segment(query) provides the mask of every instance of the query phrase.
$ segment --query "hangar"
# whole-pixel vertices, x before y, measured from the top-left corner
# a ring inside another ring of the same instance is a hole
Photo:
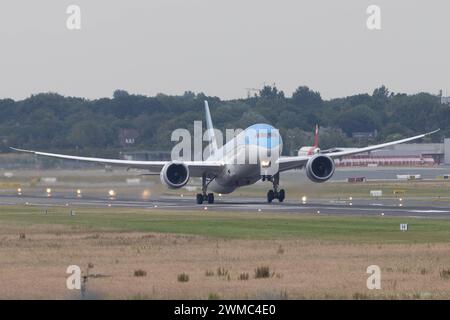
[[[423,165],[427,166],[438,165],[450,165],[450,138],[446,138],[443,143],[418,143],[402,144],[393,146],[373,152],[343,159],[337,164],[341,166],[349,166],[378,165],[390,165],[394,166],[399,165]]]

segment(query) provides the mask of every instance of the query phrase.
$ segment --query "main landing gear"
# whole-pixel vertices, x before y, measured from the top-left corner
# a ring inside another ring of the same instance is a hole
[[[209,205],[214,203],[214,194],[212,193],[206,193],[208,184],[213,180],[208,180],[205,175],[203,175],[202,180],[202,193],[198,193],[196,196],[197,205],[198,204],[203,204],[204,201],[207,201]]]
[[[283,202],[285,198],[285,190],[283,189],[278,190],[279,184],[279,173],[277,173],[277,174],[273,176],[263,177],[263,182],[266,178],[269,181],[271,181],[273,185],[273,189],[268,191],[267,195],[267,199],[268,203],[271,203],[274,199],[278,199],[279,202]]]
[[[197,201],[197,204],[203,204],[204,201],[207,201],[209,205],[214,203],[214,195],[213,193],[203,194],[198,193],[196,197]]]

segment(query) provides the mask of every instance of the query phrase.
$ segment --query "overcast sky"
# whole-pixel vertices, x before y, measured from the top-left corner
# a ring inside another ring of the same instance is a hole
[[[152,95],[159,93],[180,94],[187,90],[218,96],[225,99],[246,96],[248,87],[259,88],[264,84],[275,84],[289,96],[298,85],[306,85],[321,92],[325,99],[372,91],[383,83],[395,92],[415,93],[421,91],[436,93],[441,89],[450,96],[450,1],[434,0],[427,1],[409,0],[316,0],[312,1],[290,0],[84,0],[13,0],[2,0],[0,6],[0,98],[22,99],[34,93],[53,91],[66,95],[91,98],[110,97],[115,89],[121,88],[133,93]],[[371,31],[366,28],[366,9],[371,3],[381,7],[382,30]],[[66,9],[71,3],[81,7],[81,30],[68,30]]]

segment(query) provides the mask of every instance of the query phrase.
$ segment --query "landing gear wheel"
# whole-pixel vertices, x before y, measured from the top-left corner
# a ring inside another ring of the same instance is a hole
[[[282,189],[278,192],[278,198],[279,202],[283,202],[285,198],[285,191],[286,190]]]
[[[207,177],[205,174],[203,174],[202,179],[202,193],[198,193],[196,196],[196,200],[197,204],[203,204],[204,201],[206,201],[210,204],[213,204],[214,202],[214,194],[212,193],[206,193],[208,184],[212,181],[212,179]]]
[[[197,204],[203,204],[203,195],[201,194],[197,194],[196,197]]]
[[[274,198],[275,198],[275,194],[273,190],[269,190],[267,194],[267,199],[268,203],[271,203]]]

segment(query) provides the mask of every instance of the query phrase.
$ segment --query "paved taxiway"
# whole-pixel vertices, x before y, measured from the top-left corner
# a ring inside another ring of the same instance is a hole
[[[48,207],[57,206],[78,207],[82,206],[91,207],[106,207],[143,208],[158,210],[188,210],[192,211],[201,210],[215,211],[238,212],[244,213],[248,212],[265,213],[300,214],[350,215],[361,216],[378,216],[383,215],[390,216],[441,218],[450,218],[450,198],[442,198],[428,199],[416,198],[399,200],[395,199],[355,199],[349,200],[315,199],[309,200],[304,204],[297,201],[288,200],[283,203],[275,202],[271,204],[266,203],[264,198],[244,198],[228,196],[223,198],[217,197],[215,204],[209,204],[197,205],[194,198],[189,196],[182,197],[178,196],[165,196],[155,199],[145,200],[96,198],[82,197],[78,198],[59,194],[48,197],[37,195],[0,195],[0,205],[24,205]]]
[[[368,180],[374,181],[379,180],[397,180],[397,175],[420,175],[422,179],[429,180],[436,179],[436,177],[450,174],[450,166],[439,166],[437,167],[420,167],[416,168],[412,167],[337,167],[335,173],[331,179],[331,181],[345,181],[351,177],[364,177]],[[298,173],[304,175],[304,171],[298,171]]]

